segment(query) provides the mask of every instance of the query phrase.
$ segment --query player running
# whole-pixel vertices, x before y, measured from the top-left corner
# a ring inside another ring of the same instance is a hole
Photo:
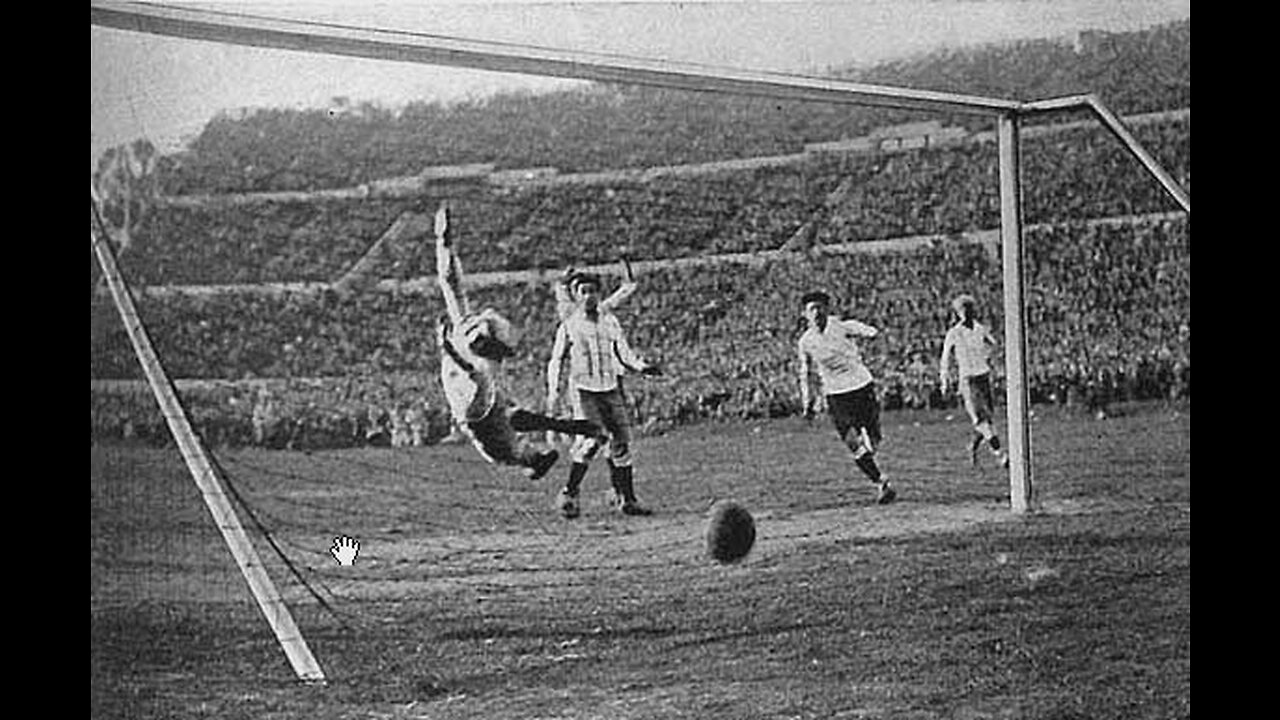
[[[518,407],[507,396],[503,388],[502,361],[515,354],[515,334],[509,322],[491,307],[473,314],[462,288],[462,271],[450,237],[447,208],[442,205],[435,218],[437,277],[447,311],[439,320],[437,337],[441,352],[441,377],[444,391],[456,423],[471,440],[483,457],[496,464],[527,468],[530,479],[537,480],[544,476],[558,460],[559,454],[555,449],[536,450],[516,433],[553,431],[592,438],[602,435],[601,425],[584,419],[568,420],[537,414]]]
[[[814,413],[809,377],[811,368],[816,369],[826,398],[828,413],[840,438],[852,452],[855,464],[878,488],[877,503],[886,504],[895,501],[897,494],[876,463],[875,455],[882,438],[880,423],[880,408],[872,375],[863,362],[856,338],[875,338],[880,333],[876,328],[856,320],[833,318],[830,311],[831,299],[826,292],[814,291],[801,296],[801,304],[808,327],[798,341],[800,392],[805,417],[810,420]]]
[[[984,439],[1001,467],[1008,467],[1009,458],[993,428],[992,410],[994,406],[991,379],[990,356],[997,344],[989,328],[977,320],[977,302],[971,295],[960,295],[953,300],[952,307],[956,322],[946,333],[940,363],[941,392],[945,395],[950,391],[950,365],[953,354],[958,368],[959,381],[958,385],[965,409],[972,423],[973,432],[969,445],[970,461],[975,467],[978,463],[978,451]]]

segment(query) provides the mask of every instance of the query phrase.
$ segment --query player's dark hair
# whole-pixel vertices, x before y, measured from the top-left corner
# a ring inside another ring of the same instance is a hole
[[[579,286],[586,285],[592,285],[599,289],[602,285],[600,278],[594,274],[588,273],[576,273],[570,277],[567,285],[572,290],[576,290]]]
[[[479,337],[470,344],[470,349],[478,356],[489,360],[500,361],[516,354],[513,348],[487,334]]]
[[[966,295],[959,295],[952,302],[952,308],[959,318],[965,322],[969,322],[977,319],[978,315],[978,309],[976,300],[972,296]]]
[[[811,291],[804,294],[801,298],[800,302],[802,309],[811,303],[820,303],[826,305],[831,305],[831,296],[824,291]]]

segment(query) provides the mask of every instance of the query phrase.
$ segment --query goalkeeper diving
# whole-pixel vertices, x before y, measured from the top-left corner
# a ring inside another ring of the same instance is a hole
[[[437,338],[441,353],[441,382],[454,419],[483,457],[495,464],[527,468],[529,479],[539,480],[554,466],[560,455],[554,448],[539,449],[518,434],[550,431],[592,438],[604,437],[604,429],[597,423],[582,419],[564,419],[531,412],[516,405],[504,388],[503,360],[515,355],[516,335],[509,321],[491,307],[473,314],[462,286],[462,271],[451,234],[447,207],[442,204],[435,216],[435,242],[438,282],[447,310],[437,325]]]

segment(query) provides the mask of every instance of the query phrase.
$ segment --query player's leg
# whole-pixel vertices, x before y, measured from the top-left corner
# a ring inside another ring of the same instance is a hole
[[[855,464],[870,481],[878,485],[879,491],[877,501],[881,504],[891,502],[896,498],[896,494],[876,461],[876,451],[882,439],[879,414],[879,404],[875,394],[874,385],[868,385],[857,390],[828,398],[830,411],[834,421],[839,414],[838,430],[853,456]]]
[[[972,431],[970,447],[970,459],[972,464],[976,466],[978,462],[977,453],[980,446],[985,441],[997,459],[1003,461],[1000,441],[996,435],[992,423],[992,410],[993,402],[989,374],[961,378],[960,382],[961,394],[964,400],[965,409],[971,421]]]
[[[478,451],[485,457],[496,464],[527,468],[530,480],[537,480],[544,476],[558,460],[559,454],[555,449],[541,450],[533,447],[519,438],[510,421],[515,408],[508,403],[499,401],[483,419],[466,423],[465,427]]]
[[[1001,465],[1007,467],[1008,461],[1007,453],[1003,450],[1001,442],[994,428],[994,398],[989,374],[985,374],[972,379],[973,413],[975,430],[987,443],[993,455]]]
[[[598,438],[605,434],[604,429],[596,423],[589,420],[579,419],[556,418],[522,409],[516,409],[511,415],[510,420],[512,428],[516,433],[554,431],[562,434]]]
[[[581,485],[584,480],[591,461],[606,441],[600,436],[585,436],[579,435],[572,444],[570,451],[571,463],[566,483],[558,497],[558,506],[563,516],[570,519],[578,517],[580,513],[578,502]],[[570,390],[576,419],[590,422],[599,427],[603,427],[602,417],[597,401],[598,394],[574,389]]]
[[[828,414],[838,435],[851,452],[856,466],[869,478],[874,482],[879,482],[880,472],[873,459],[874,450],[864,436],[857,412],[857,391],[828,395],[826,399]]]
[[[958,384],[965,411],[970,420],[971,431],[967,447],[971,465],[978,466],[978,450],[986,437],[980,428],[981,423],[977,397],[975,391],[974,377],[961,377]]]
[[[854,393],[850,392],[830,395],[826,396],[827,411],[837,434],[850,451],[856,463],[861,458],[870,452],[870,448],[864,442],[860,427],[856,421]]]
[[[619,389],[605,395],[601,400],[602,419],[610,437],[608,448],[608,462],[611,474],[611,482],[617,501],[617,506],[623,514],[635,516],[651,516],[653,511],[640,505],[635,494],[631,447],[631,425],[627,406],[623,394]]]

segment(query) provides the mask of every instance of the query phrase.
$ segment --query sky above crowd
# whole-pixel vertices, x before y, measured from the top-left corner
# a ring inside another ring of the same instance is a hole
[[[936,49],[1028,38],[1070,37],[1082,29],[1129,31],[1189,18],[1189,0],[844,0],[840,2],[676,2],[591,0],[572,2],[453,0],[239,0],[235,2],[165,3],[296,19],[437,34],[463,38],[764,70],[821,75],[831,68],[870,64]],[[176,150],[219,113],[251,108],[325,108],[341,98],[352,104],[370,102],[393,108],[415,101],[452,102],[507,91],[545,91],[574,86],[574,81],[245,47],[162,37],[91,26],[91,167],[106,148],[141,137],[149,138],[166,152]]]

